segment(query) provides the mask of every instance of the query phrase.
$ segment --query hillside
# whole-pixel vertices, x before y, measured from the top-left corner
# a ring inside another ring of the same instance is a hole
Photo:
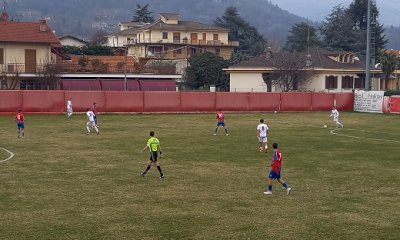
[[[24,0],[6,0],[6,7],[10,17],[17,21],[36,21],[40,18],[46,18],[51,27],[55,30],[58,36],[67,35],[72,35],[85,39],[89,39],[94,33],[100,29],[110,32],[117,31],[117,26],[120,21],[130,21],[137,4],[145,4],[149,3],[149,8],[157,18],[157,13],[164,12],[170,12],[179,13],[184,20],[193,20],[205,23],[212,23],[215,18],[223,15],[225,10],[229,6],[233,6],[237,7],[241,16],[252,25],[258,28],[259,32],[263,34],[270,44],[275,45],[280,45],[284,44],[288,32],[293,24],[307,20],[282,9],[275,4],[280,1],[264,0],[199,0],[195,1],[183,0],[153,0],[149,1],[137,0],[121,0],[117,1],[99,0]],[[387,33],[390,41],[388,47],[391,48],[400,48],[400,44],[397,40],[400,36],[400,27],[391,27]]]
[[[84,1],[76,0],[6,0],[7,4],[7,10],[12,18],[18,21],[36,21],[40,18],[46,18],[58,36],[69,34],[83,38],[88,38],[98,29],[102,28],[109,32],[115,31],[118,23],[121,21],[130,21],[137,4],[141,4],[150,3],[149,8],[157,18],[157,13],[164,12],[170,12],[179,13],[182,19],[191,20],[207,23],[212,23],[215,18],[222,16],[225,10],[229,6],[236,6],[239,10],[240,15],[254,26],[268,39],[274,42],[281,42],[285,40],[288,31],[293,24],[305,20],[298,16],[291,14],[266,0],[254,0],[250,1],[242,0],[200,0],[196,1],[178,0],[154,0],[150,1],[126,0],[113,1],[101,0],[88,0]]]

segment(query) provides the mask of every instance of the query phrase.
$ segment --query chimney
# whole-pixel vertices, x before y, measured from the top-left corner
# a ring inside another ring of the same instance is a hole
[[[8,12],[2,12],[0,16],[0,21],[1,23],[5,23],[8,22],[8,17],[9,17],[7,13]]]
[[[272,57],[272,48],[270,47],[268,47],[266,53],[265,52],[265,57],[268,59]]]
[[[42,32],[46,32],[47,29],[46,24],[46,20],[44,19],[40,19],[39,22],[39,30]]]
[[[312,65],[312,63],[311,54],[307,54],[306,57],[306,67],[311,67]]]

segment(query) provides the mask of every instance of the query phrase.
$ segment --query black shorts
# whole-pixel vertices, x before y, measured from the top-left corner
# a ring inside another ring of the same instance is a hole
[[[148,159],[154,162],[156,162],[158,158],[158,151],[151,151],[150,154],[150,159]]]

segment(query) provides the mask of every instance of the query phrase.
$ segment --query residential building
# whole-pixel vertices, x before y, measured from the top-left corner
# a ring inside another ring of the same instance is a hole
[[[70,46],[79,47],[83,47],[88,45],[87,42],[83,40],[73,36],[67,35],[59,38],[60,42],[62,46]]]
[[[338,92],[350,92],[356,89],[365,89],[365,62],[357,58],[354,53],[341,51],[330,51],[319,48],[311,48],[306,51],[298,54],[300,57],[298,61],[303,62],[301,69],[299,69],[297,78],[294,84],[294,90],[299,91]],[[274,84],[277,72],[285,70],[283,69],[278,69],[276,59],[284,59],[286,55],[290,58],[290,54],[284,53],[277,53],[267,52],[266,54],[237,64],[225,69],[230,75],[230,92],[253,92],[283,91],[278,85]],[[372,76],[370,85],[372,90],[377,90],[381,89],[381,82],[379,78],[381,71],[378,69],[371,69]],[[269,77],[271,81],[268,86],[264,80]]]
[[[236,41],[229,41],[228,37],[229,29],[218,27],[211,25],[190,21],[181,21],[179,15],[171,13],[160,13],[160,18],[156,21],[152,23],[142,23],[120,24],[120,29],[124,29],[108,36],[108,46],[115,47],[127,47],[129,55],[133,55],[139,58],[174,59],[187,59],[193,54],[207,51],[215,53],[226,59],[230,59],[233,49],[240,44]]]
[[[381,77],[380,84],[382,90],[387,90],[385,89],[392,90],[397,89],[397,91],[400,87],[400,50],[391,49],[386,51],[389,53],[390,53],[394,54],[397,58],[398,63],[397,64],[396,68],[393,73],[388,77],[390,78],[386,80],[384,76]],[[375,66],[379,68],[382,67],[380,63],[379,63]]]

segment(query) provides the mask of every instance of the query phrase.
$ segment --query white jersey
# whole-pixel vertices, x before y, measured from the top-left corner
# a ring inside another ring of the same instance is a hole
[[[335,109],[334,108],[331,112],[331,115],[330,116],[334,118],[332,119],[338,119],[339,115],[339,112]]]
[[[87,118],[90,122],[94,122],[94,118],[95,114],[94,115],[93,111],[88,111],[86,112]]]
[[[262,123],[257,126],[257,130],[259,133],[259,137],[263,137],[261,138],[267,137],[267,134],[269,129],[267,125],[263,123]]]
[[[72,109],[72,102],[73,101],[69,100],[67,102],[67,107],[68,109]]]

